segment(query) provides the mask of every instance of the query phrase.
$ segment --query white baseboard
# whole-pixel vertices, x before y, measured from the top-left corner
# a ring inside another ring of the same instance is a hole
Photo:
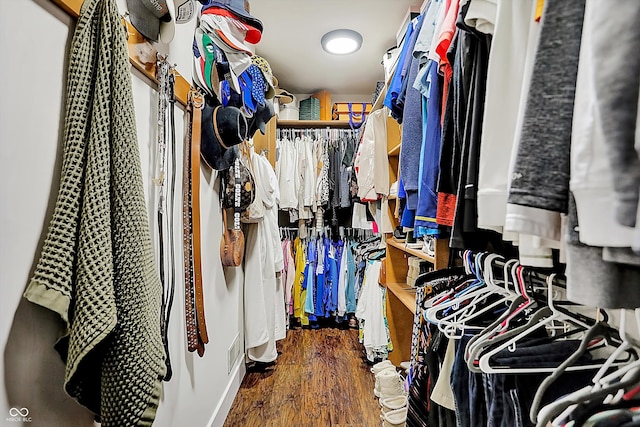
[[[246,367],[243,357],[239,357],[235,367],[233,369],[230,380],[225,390],[222,398],[215,409],[209,422],[207,427],[222,427],[231,408],[234,400],[237,394],[243,379],[246,373]]]

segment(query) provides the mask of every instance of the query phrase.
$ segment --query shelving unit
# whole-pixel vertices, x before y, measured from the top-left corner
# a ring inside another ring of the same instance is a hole
[[[448,239],[437,239],[435,246],[435,255],[431,256],[421,250],[407,247],[405,242],[399,241],[389,235],[386,239],[386,256],[383,271],[380,280],[381,285],[387,287],[386,313],[393,349],[389,354],[390,361],[397,366],[402,362],[410,359],[412,329],[415,313],[416,290],[407,286],[408,260],[409,256],[416,256],[430,263],[434,270],[442,269],[448,267],[449,255]],[[387,150],[390,185],[397,181],[400,175],[399,162],[401,147],[401,126],[389,115],[387,119]],[[397,196],[389,197],[389,215],[395,228],[400,223],[395,215],[397,210]],[[389,76],[371,111],[386,107],[383,104],[391,78]]]
[[[421,250],[407,247],[405,242],[397,240],[393,237],[387,237],[386,242],[386,254],[384,270],[385,274],[381,277],[381,284],[387,288],[387,318],[390,334],[394,349],[389,355],[390,361],[397,366],[402,362],[410,359],[412,327],[415,314],[415,289],[407,286],[406,281],[408,270],[408,257],[416,256],[432,264],[435,270],[447,267],[449,255],[448,241],[444,239],[436,239],[435,256],[431,256]]]

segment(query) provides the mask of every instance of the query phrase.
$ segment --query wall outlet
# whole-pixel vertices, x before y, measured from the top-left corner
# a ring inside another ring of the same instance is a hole
[[[234,339],[231,345],[228,350],[228,373],[230,373],[233,367],[236,363],[241,353],[241,346],[240,337],[238,333]]]

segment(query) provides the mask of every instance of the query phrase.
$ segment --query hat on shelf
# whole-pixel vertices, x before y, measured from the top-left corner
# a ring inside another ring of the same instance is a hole
[[[240,89],[241,87],[240,93],[242,101],[241,100],[241,105],[234,105],[240,108],[243,113],[247,118],[252,117],[257,108],[258,104],[255,100],[252,94],[253,90],[253,80],[246,70],[239,77]]]
[[[196,28],[194,37],[201,57],[203,80],[206,85],[212,92],[217,92],[218,88],[217,85],[220,80],[227,80],[233,90],[240,93],[240,87],[237,76],[247,69],[251,64],[251,60],[246,54],[232,53],[228,53],[223,51],[216,42],[216,37],[200,28]],[[215,85],[211,82],[218,82]]]
[[[235,14],[241,21],[255,27],[262,34],[263,26],[261,21],[249,13],[249,2],[246,0],[199,0],[203,5],[203,9],[213,6],[225,9]]]
[[[218,15],[226,17],[234,20],[239,21],[238,16],[232,12],[226,9],[219,7],[209,5],[204,7],[201,12],[201,15],[210,14]],[[247,43],[256,44],[260,42],[262,34],[262,31],[258,29],[252,25],[246,22],[242,22],[242,24],[246,30],[245,40]]]
[[[201,141],[201,152],[204,162],[215,170],[226,170],[232,165],[237,155],[237,145],[243,142],[247,139],[248,126],[245,117],[238,108],[231,106],[224,107],[220,105],[215,105],[211,100],[209,96],[205,98],[209,98],[205,104],[202,112]]]
[[[235,51],[242,52],[250,56],[254,54],[254,48],[250,44],[246,43],[245,39],[247,31],[245,25],[239,21],[223,16],[212,14],[206,14],[201,16],[200,21],[200,28],[205,31],[217,37],[220,42],[220,47],[226,51]]]
[[[175,7],[174,0],[127,0],[127,7],[131,23],[137,31],[150,41],[156,42],[169,43],[173,38],[175,34]]]
[[[267,85],[266,84],[265,79],[261,71],[255,64],[251,64],[251,65],[243,74],[243,75],[247,74],[247,78],[251,80],[251,95],[253,99],[256,103],[260,105],[264,105],[266,98]]]
[[[278,98],[279,105],[291,103],[294,101],[295,97],[289,92],[284,89],[277,87],[276,90],[275,98]]]
[[[253,137],[258,130],[264,135],[266,135],[266,125],[269,121],[275,114],[275,111],[272,99],[269,99],[265,101],[264,105],[258,105],[256,112],[253,115],[248,121],[248,137]]]
[[[192,74],[193,78],[193,85],[197,87],[207,94],[212,94],[212,90],[209,86],[205,81],[204,72],[204,65],[205,67],[204,59],[198,49],[197,53],[195,52],[198,48],[194,46],[193,66],[193,70]],[[195,39],[194,44],[195,46]]]
[[[264,77],[265,82],[267,86],[265,96],[267,99],[271,99],[275,96],[276,92],[275,88],[278,86],[278,80],[273,74],[270,66],[266,59],[258,55],[253,55],[251,59],[253,64],[257,66],[261,70]]]
[[[170,0],[174,2],[174,8],[175,12],[174,16],[176,24],[183,24],[189,22],[196,14],[196,0]]]

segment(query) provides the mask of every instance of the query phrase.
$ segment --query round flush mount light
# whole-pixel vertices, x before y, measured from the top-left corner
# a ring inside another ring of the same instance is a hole
[[[353,53],[360,49],[363,40],[361,34],[355,31],[347,29],[337,29],[339,30],[334,30],[327,33],[322,37],[321,42],[323,49],[327,52],[333,54],[341,55]]]

